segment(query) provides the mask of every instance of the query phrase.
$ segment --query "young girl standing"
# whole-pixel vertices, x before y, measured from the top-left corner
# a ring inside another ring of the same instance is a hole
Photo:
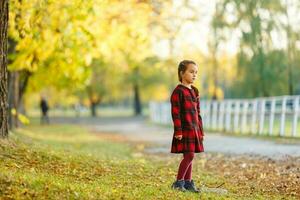
[[[174,90],[171,96],[171,110],[174,127],[174,133],[172,141],[171,153],[183,153],[183,158],[180,163],[177,176],[177,180],[172,184],[172,189],[177,189],[183,191],[189,191],[198,193],[199,191],[194,184],[192,177],[193,159],[195,153],[199,153],[204,151],[203,143],[204,131],[203,133],[202,119],[200,115],[199,97],[199,93],[197,88],[192,85],[195,80],[197,76],[198,68],[195,62],[190,60],[185,60],[179,63],[178,70],[178,75],[180,83]]]

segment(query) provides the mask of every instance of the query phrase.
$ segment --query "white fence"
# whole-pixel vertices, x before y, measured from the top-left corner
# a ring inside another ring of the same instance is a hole
[[[200,104],[201,110],[201,115],[203,119],[204,129],[223,132],[228,132],[244,134],[275,135],[275,136],[300,137],[300,122],[298,124],[300,112],[300,96],[282,96],[278,97],[261,98],[249,99],[227,99],[219,101],[206,101],[202,100]],[[170,103],[168,102],[161,103],[155,102],[150,102],[150,117],[153,122],[164,124],[172,124]]]

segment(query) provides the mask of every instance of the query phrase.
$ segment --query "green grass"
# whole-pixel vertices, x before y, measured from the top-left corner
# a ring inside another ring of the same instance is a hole
[[[245,188],[245,184],[237,185],[233,184],[224,177],[204,169],[204,159],[198,159],[195,164],[194,177],[197,185],[216,186],[226,182],[224,186],[230,192],[226,195],[221,195],[210,193],[195,194],[178,192],[170,189],[170,185],[174,181],[180,157],[176,155],[176,158],[165,155],[147,155],[137,150],[140,144],[119,142],[98,136],[90,133],[85,128],[69,125],[58,125],[44,126],[32,125],[11,133],[9,140],[0,141],[0,199],[201,199],[269,199],[270,195],[261,193],[259,188],[252,194],[246,193],[250,188]],[[284,195],[278,194],[271,195],[271,199],[281,199]]]

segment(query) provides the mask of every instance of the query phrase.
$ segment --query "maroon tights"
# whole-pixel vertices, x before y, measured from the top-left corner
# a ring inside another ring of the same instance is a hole
[[[191,180],[192,176],[192,163],[194,156],[194,152],[188,152],[183,154],[183,158],[179,166],[177,177],[177,180]]]

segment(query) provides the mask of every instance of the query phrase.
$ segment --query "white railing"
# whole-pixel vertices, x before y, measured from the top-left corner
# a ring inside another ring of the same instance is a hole
[[[204,125],[204,129],[223,132],[228,132],[244,134],[253,134],[277,136],[300,137],[300,124],[298,119],[300,114],[300,96],[282,96],[278,97],[259,98],[251,99],[229,99],[214,101],[202,100],[200,104],[203,121]],[[157,103],[159,102],[150,102],[150,119],[154,122],[162,124],[168,124],[172,125],[170,106],[170,102]]]

